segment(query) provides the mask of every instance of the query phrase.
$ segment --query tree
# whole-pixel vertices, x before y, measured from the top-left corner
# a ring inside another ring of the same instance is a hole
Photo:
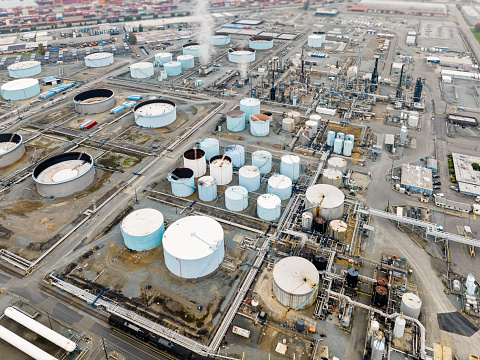
[[[129,35],[129,40],[130,44],[135,45],[137,43],[137,39],[135,34],[131,33]]]
[[[46,51],[44,46],[43,43],[39,43],[38,46],[38,54],[40,55],[44,55]]]
[[[303,10],[306,11],[308,10],[309,6],[309,0],[306,0],[303,4]]]
[[[480,165],[477,163],[472,163],[472,167],[475,171],[479,171],[480,169]]]
[[[450,168],[449,172],[451,173],[449,174],[454,174],[455,173],[454,169]]]
[[[477,23],[474,27],[474,31],[476,32],[480,32],[480,23]]]
[[[143,28],[142,24],[139,24],[139,30],[137,31],[142,32],[143,32]]]

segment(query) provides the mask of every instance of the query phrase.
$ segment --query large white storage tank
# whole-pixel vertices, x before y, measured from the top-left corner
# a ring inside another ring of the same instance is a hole
[[[318,130],[318,125],[316,121],[308,120],[305,123],[305,128],[307,132],[310,139],[314,137],[315,137],[316,134]]]
[[[259,114],[260,112],[260,108],[261,104],[259,99],[253,98],[245,98],[240,101],[240,110],[244,112],[245,114],[245,119],[250,121],[250,117],[255,114]]]
[[[290,118],[292,118],[296,121],[295,122],[296,125],[300,123],[300,116],[301,116],[300,112],[292,110],[286,115]]]
[[[145,251],[150,250],[160,245],[165,230],[164,225],[164,218],[162,213],[157,210],[149,208],[145,208],[134,211],[124,218],[121,224],[121,231],[125,245],[129,249],[135,251]]]
[[[298,310],[310,307],[315,302],[318,293],[319,277],[318,269],[309,261],[301,257],[292,256],[280,260],[275,266],[273,270],[273,291],[276,298],[281,304],[291,309]]]
[[[309,120],[314,121],[316,122],[318,127],[322,126],[321,125],[321,119],[322,119],[321,115],[317,114],[312,114],[309,116]]]
[[[257,199],[257,214],[260,219],[267,221],[276,221],[280,217],[281,213],[281,199],[277,195],[273,194],[262,194]]]
[[[12,64],[7,67],[10,77],[15,78],[27,78],[41,73],[41,62],[39,61],[32,60],[28,61],[20,62]]]
[[[194,67],[194,57],[191,55],[181,55],[177,57],[177,61],[181,63],[181,68],[184,69],[190,69]]]
[[[317,217],[323,216],[328,221],[339,219],[343,216],[345,196],[342,191],[332,185],[322,184],[316,184],[308,188],[305,193],[305,197],[306,201],[305,208],[312,212]]]
[[[214,177],[219,185],[225,185],[229,184],[232,180],[233,176],[233,168],[232,161],[230,157],[225,155],[218,155],[210,158],[210,175]]]
[[[322,176],[321,181],[324,184],[328,184],[334,186],[338,188],[341,186],[342,182],[343,174],[340,170],[326,168],[323,172]]]
[[[216,156],[220,154],[220,143],[218,139],[214,138],[205,138],[201,140],[200,139],[199,145],[200,149],[202,149],[205,153],[206,160],[209,161],[214,156]]]
[[[323,48],[325,43],[326,37],[326,33],[324,32],[319,32],[321,31],[317,32],[313,32],[313,34],[309,35],[308,38],[308,46],[314,48]]]
[[[255,50],[265,50],[273,48],[273,39],[272,37],[264,36],[252,36],[249,40],[249,47]]]
[[[416,295],[412,293],[405,293],[402,297],[402,299],[400,307],[400,312],[404,314],[405,316],[410,317],[415,319],[419,319],[418,318],[420,314],[422,303],[421,299]]]
[[[192,169],[194,173],[194,177],[198,177],[203,176],[206,172],[207,166],[205,152],[201,149],[193,148],[195,149],[190,149],[186,151],[183,155],[184,167]]]
[[[224,233],[222,226],[212,218],[204,216],[189,216],[180,219],[171,224],[164,233],[163,240],[164,258],[166,267],[175,275],[184,278],[197,278],[205,276],[216,270],[222,262],[225,254]]]
[[[177,117],[176,110],[176,105],[173,101],[162,99],[152,99],[140,103],[134,107],[135,122],[139,126],[149,128],[160,128],[169,125],[175,121]]]
[[[187,197],[193,194],[195,190],[195,186],[194,173],[192,169],[186,168],[177,168],[169,174],[167,178],[170,182],[173,195],[180,197]]]
[[[100,53],[95,53],[87,55],[84,59],[85,63],[85,66],[93,68],[102,67],[110,65],[114,63],[114,60],[113,53],[105,52],[98,52]]]
[[[191,55],[195,57],[199,57],[200,55],[200,47],[201,45],[197,43],[188,43],[183,46],[183,55]]]
[[[230,39],[230,34],[226,33],[217,32],[217,33],[209,38],[209,42],[211,45],[218,46],[226,45],[230,44],[231,38]]]
[[[209,202],[215,200],[217,197],[217,183],[216,179],[212,176],[203,176],[198,179],[198,195],[200,200],[202,201]]]
[[[168,77],[180,75],[182,72],[182,67],[180,62],[176,61],[171,61],[173,62],[164,63],[164,70],[165,70]]]
[[[336,240],[340,241],[344,241],[346,238],[347,231],[348,227],[346,223],[344,221],[340,220],[331,220],[329,226],[329,236]]]
[[[258,167],[250,165],[246,165],[239,169],[239,185],[245,187],[249,191],[257,191],[260,187],[260,171]]]
[[[272,155],[270,152],[263,150],[258,150],[252,153],[252,165],[258,167],[261,175],[269,173],[272,169]]]
[[[286,132],[290,133],[294,132],[295,128],[295,120],[292,118],[284,118],[282,121],[282,130]]]
[[[267,193],[276,195],[282,200],[286,200],[291,197],[292,191],[292,180],[285,175],[276,174],[270,177],[268,181]]]
[[[230,49],[229,48],[228,58],[230,62],[237,63],[249,63],[255,61],[255,57],[256,53],[255,50],[249,47],[235,47]]]
[[[10,101],[24,100],[35,96],[40,93],[40,88],[39,83],[37,79],[29,78],[24,78],[7,82],[1,86],[1,95],[3,100]]]
[[[280,173],[287,176],[292,180],[297,180],[300,175],[300,159],[297,155],[291,154],[286,154],[281,157],[280,169]]]
[[[115,105],[115,99],[113,91],[109,89],[92,89],[80,93],[76,95],[73,99],[74,105],[75,110],[79,113],[84,115],[89,114],[94,114],[103,112],[113,108]]]
[[[345,159],[338,157],[333,157],[327,160],[327,167],[330,169],[335,169],[340,171],[345,174],[347,166],[347,162]]]
[[[224,150],[224,154],[228,156],[232,161],[232,165],[235,167],[240,167],[244,165],[245,161],[245,150],[243,146],[235,144],[236,145],[231,145],[227,146]]]
[[[250,118],[250,133],[254,136],[260,136],[258,137],[267,136],[269,133],[270,120],[269,116],[262,114],[253,114]]]
[[[245,112],[241,110],[232,110],[228,112],[227,112],[226,116],[227,130],[234,132],[242,131],[245,130]]]
[[[141,79],[146,78],[153,77],[154,73],[154,67],[153,63],[147,62],[141,62],[130,65],[130,69],[131,77],[137,79]]]
[[[163,66],[165,63],[172,62],[173,58],[173,57],[172,53],[158,53],[156,54],[155,55],[155,65],[161,67],[159,66]]]
[[[22,136],[18,134],[9,133],[0,134],[0,168],[8,166],[16,162],[23,156],[25,152],[25,148]]]
[[[226,189],[225,194],[225,205],[228,210],[235,211],[241,211],[245,210],[248,206],[248,191],[245,187],[241,186],[231,186]]]

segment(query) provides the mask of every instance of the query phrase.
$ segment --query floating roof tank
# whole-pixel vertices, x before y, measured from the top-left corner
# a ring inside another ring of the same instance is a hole
[[[255,136],[267,136],[269,133],[269,129],[270,121],[268,116],[263,114],[255,114],[250,116],[250,133]]]
[[[0,168],[8,166],[16,162],[23,156],[25,152],[25,148],[22,136],[18,134],[9,133],[0,134]]]
[[[140,63],[135,63],[131,65],[130,66],[131,77],[137,79],[142,79],[146,78],[153,77],[154,73],[154,67],[153,63],[147,62],[138,62]]]
[[[1,95],[3,100],[10,101],[24,100],[35,96],[40,93],[40,88],[39,83],[37,79],[29,78],[23,78],[7,82],[1,86]]]
[[[165,63],[172,62],[173,58],[173,57],[172,53],[158,53],[156,54],[155,55],[155,65],[161,67],[159,66],[163,66]]]
[[[84,59],[86,68],[87,67],[94,68],[100,67],[104,67],[110,65],[114,63],[114,58],[113,53],[105,52],[98,52],[100,53],[95,53],[87,55]]]
[[[231,160],[232,158],[232,165],[235,167],[240,167],[244,165],[245,161],[245,151],[243,146],[239,145],[228,145],[224,150],[225,155],[227,155]]]
[[[405,293],[402,297],[400,308],[400,312],[404,314],[405,316],[410,317],[415,319],[419,319],[418,318],[420,314],[422,303],[421,299],[416,295],[412,293]]]
[[[234,132],[242,131],[245,130],[245,112],[240,110],[232,110],[228,112],[227,112],[226,116],[227,130]]]
[[[375,305],[380,307],[385,306],[385,305],[387,302],[387,295],[388,291],[386,287],[382,286],[376,286],[375,289],[373,296],[373,302]]]
[[[214,177],[219,185],[225,185],[229,184],[232,180],[233,176],[233,168],[232,161],[230,157],[226,155],[218,155],[210,158],[210,175]]]
[[[182,67],[180,62],[176,61],[171,61],[173,62],[164,63],[164,69],[166,72],[167,76],[176,76],[181,74],[182,72]]]
[[[343,174],[340,170],[326,168],[323,172],[322,176],[321,181],[323,184],[327,184],[340,188],[341,184],[342,184]]]
[[[209,202],[215,200],[217,197],[217,183],[216,179],[212,176],[204,176],[199,178],[197,183],[198,189],[198,195],[200,200],[202,201]]]
[[[175,275],[184,278],[197,278],[205,276],[215,271],[222,262],[225,254],[224,233],[222,226],[212,218],[205,216],[189,216],[180,219],[171,224],[164,233],[163,242],[165,264],[170,271]]]
[[[108,89],[92,89],[80,93],[75,96],[73,100],[75,109],[78,113],[83,114],[92,114],[101,113],[106,111],[114,107],[115,103],[114,92]]]
[[[226,33],[218,32],[217,33],[209,38],[209,42],[211,45],[218,46],[226,45],[230,44],[231,38],[230,39],[230,34]]]
[[[200,149],[201,149],[205,152],[206,160],[209,161],[214,156],[216,156],[220,154],[220,143],[218,139],[214,138],[205,138],[201,140],[200,139],[199,145]]]
[[[260,112],[260,108],[261,104],[260,100],[259,100],[255,98],[245,98],[240,101],[240,110],[244,112],[245,114],[245,119],[250,121],[250,117],[255,114],[259,114]]]
[[[258,167],[250,165],[246,165],[239,169],[239,185],[244,187],[249,191],[257,191],[260,187],[260,171]]]
[[[185,152],[183,156],[184,167],[192,169],[194,173],[194,177],[198,177],[203,176],[206,172],[207,167],[205,153],[203,150],[194,148],[196,149],[190,149]]]
[[[316,184],[308,188],[305,193],[306,205],[305,204],[306,209],[312,212],[316,216],[322,216],[329,221],[339,219],[343,216],[345,196],[342,191],[332,185],[322,184]]]
[[[319,277],[319,273],[313,264],[309,261],[301,257],[292,256],[280,260],[275,266],[273,270],[273,291],[276,298],[281,304],[291,309],[299,310],[310,307],[316,300],[318,291]]]
[[[177,168],[168,175],[168,180],[171,182],[172,192],[175,196],[182,197],[186,197],[191,195],[195,190],[195,186],[194,173],[192,169],[186,168]]]
[[[135,211],[126,216],[121,223],[121,231],[125,245],[128,249],[136,251],[145,251],[150,250],[160,245],[165,230],[164,225],[164,218],[162,213],[157,210],[149,208],[143,208]]]
[[[273,48],[273,39],[272,37],[264,36],[251,36],[249,40],[249,46],[251,49],[258,50],[265,50]]]
[[[245,187],[241,186],[231,186],[226,189],[225,194],[225,205],[228,210],[235,211],[241,211],[245,210],[248,206],[248,191]]]
[[[41,73],[41,61],[29,60],[31,61],[25,61],[12,64],[7,67],[10,77],[15,78],[26,78],[31,77],[40,73]]]
[[[255,49],[249,48],[251,47],[235,47],[229,49],[228,58],[230,62],[237,63],[250,63],[254,61],[255,61],[255,57],[256,53]]]
[[[292,180],[285,175],[276,174],[270,177],[268,181],[267,193],[276,195],[282,200],[286,200],[291,197],[292,193]]]
[[[286,154],[281,157],[280,170],[280,174],[288,176],[291,180],[295,180],[299,178],[300,174],[300,159],[297,155],[291,154]]]
[[[276,221],[280,217],[281,213],[281,199],[277,195],[271,194],[262,194],[257,199],[257,214],[260,219],[267,221]]]
[[[191,55],[195,57],[199,57],[200,55],[200,47],[201,45],[197,43],[188,43],[184,45],[183,46],[183,55]]]
[[[272,155],[270,152],[263,150],[258,150],[252,153],[252,165],[258,167],[261,175],[269,173],[272,169]]]
[[[177,57],[177,61],[181,63],[181,68],[184,69],[190,69],[194,67],[195,66],[194,61],[194,56],[190,55],[181,55]]]
[[[160,128],[171,124],[177,119],[176,106],[174,101],[163,99],[151,99],[137,104],[134,108],[135,121],[138,126],[149,128]]]

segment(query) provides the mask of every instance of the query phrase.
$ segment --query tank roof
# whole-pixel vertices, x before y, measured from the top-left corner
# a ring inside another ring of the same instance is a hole
[[[135,113],[139,115],[148,116],[162,115],[171,112],[176,106],[174,102],[169,100],[161,99],[151,99],[153,100],[148,100],[141,103],[135,106],[134,109]]]
[[[239,175],[243,177],[255,177],[260,175],[260,169],[256,166],[250,165],[246,165],[239,168]]]
[[[135,211],[126,216],[123,220],[121,226],[123,231],[129,235],[134,236],[142,236],[150,234],[154,232],[160,228],[164,221],[164,217],[162,213],[156,209],[148,208],[144,208]]]
[[[293,164],[298,163],[300,162],[300,158],[296,155],[292,154],[286,154],[281,157],[281,161],[285,162],[283,163]]]
[[[273,194],[262,194],[264,195],[260,195],[257,199],[257,205],[261,206],[263,208],[268,209],[272,209],[276,208],[281,205],[281,200],[277,195]]]
[[[174,61],[166,63],[165,62],[164,67],[176,67],[181,66],[181,63],[178,61]]]
[[[187,60],[194,59],[194,56],[192,55],[179,55],[178,57],[177,55],[177,60]]]
[[[100,52],[96,53],[93,53],[86,56],[85,55],[85,59],[101,59],[111,57],[113,56],[113,54],[108,52]]]
[[[269,178],[268,183],[269,186],[278,189],[284,189],[289,187],[292,186],[292,181],[289,177],[285,175],[275,174]]]
[[[309,261],[303,258],[293,256],[295,257],[288,257],[281,260],[276,264],[273,270],[273,278],[279,288],[288,293],[294,295],[305,295],[310,293],[318,286],[319,280],[319,273],[315,266]]]
[[[260,105],[260,100],[255,98],[245,98],[240,101],[241,106],[242,105],[247,106],[255,106]]]
[[[148,62],[144,61],[146,62],[141,62],[135,63],[131,65],[130,64],[130,68],[139,69],[144,69],[153,67],[153,63]]]
[[[203,176],[198,179],[198,186],[207,187],[214,185],[217,181],[216,181],[215,177],[207,175],[208,176]]]
[[[308,201],[313,204],[319,205],[326,208],[334,208],[340,206],[344,203],[345,196],[342,191],[334,186],[326,184],[317,184],[309,187],[305,192],[305,196]]]
[[[245,187],[241,186],[231,186],[226,189],[225,194],[229,198],[233,200],[239,200],[243,199],[248,196],[248,191]]]
[[[243,117],[245,116],[245,112],[240,110],[232,110],[226,113],[227,116],[233,118],[238,118]]]
[[[41,65],[41,63],[40,61],[32,60],[28,60],[30,61],[25,61],[12,64],[8,66],[9,71],[10,70],[14,70],[25,69]]]
[[[264,114],[253,114],[255,115],[251,115],[250,119],[251,121],[260,122],[268,121],[270,117]]]
[[[2,85],[1,88],[4,91],[10,91],[21,90],[32,87],[39,83],[38,80],[31,78],[25,78],[23,79],[19,79],[11,81],[8,82]]]

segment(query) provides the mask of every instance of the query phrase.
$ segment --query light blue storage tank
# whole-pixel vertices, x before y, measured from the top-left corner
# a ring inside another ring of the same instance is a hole
[[[241,186],[232,186],[227,188],[225,192],[225,205],[228,210],[235,211],[241,211],[245,210],[248,206],[248,191],[245,187]]]
[[[208,202],[215,200],[217,197],[217,183],[216,179],[212,176],[203,176],[198,179],[198,184],[197,182],[199,199],[203,201]]]
[[[276,195],[272,194],[263,194],[257,198],[257,214],[260,219],[267,221],[276,221],[280,217],[281,213],[281,202],[280,198]]]
[[[205,152],[206,160],[209,161],[214,156],[220,155],[220,151],[219,140],[215,138],[205,138],[199,141],[199,148]]]
[[[234,132],[242,131],[245,130],[245,112],[240,110],[234,110],[227,112],[226,117],[227,126],[227,130]]]
[[[338,137],[337,137],[334,142],[334,146],[333,150],[335,154],[342,154],[343,142],[342,138]]]
[[[333,131],[328,131],[327,136],[327,146],[331,146],[330,147],[334,145],[334,141],[336,137],[336,133]]]
[[[249,191],[257,191],[260,187],[260,171],[258,167],[250,165],[246,165],[239,169],[239,185],[245,187]]]
[[[172,191],[173,195],[180,197],[186,197],[191,195],[195,191],[195,187],[194,174],[193,170],[188,168],[176,168],[173,172],[168,175],[168,179],[171,183]]]
[[[341,132],[338,132],[336,136],[337,138],[341,138],[343,142],[344,139],[345,141],[345,134]]]
[[[354,136],[353,134],[347,134],[345,138],[346,140],[350,140],[350,141],[354,142],[355,137]]]
[[[283,176],[284,175],[288,176],[291,180],[297,180],[300,174],[300,159],[297,155],[291,154],[286,154],[281,157],[280,172]]]
[[[245,119],[248,120],[250,119],[251,115],[258,114],[260,114],[260,104],[261,106],[260,100],[259,100],[255,98],[245,98],[240,101],[240,110],[244,112],[245,114]]]
[[[352,154],[353,146],[353,142],[350,140],[345,140],[343,148],[343,155],[346,156],[351,156]]]
[[[263,150],[258,150],[252,153],[252,165],[255,166],[260,169],[260,174],[265,174],[269,173],[272,169],[272,155],[270,152]]]
[[[149,208],[144,208],[133,212],[124,218],[121,224],[121,231],[125,245],[128,249],[136,251],[145,251],[150,250],[158,246],[162,241],[163,235],[165,231],[163,214],[157,210]]]
[[[284,175],[277,174],[270,177],[268,181],[267,193],[276,195],[282,200],[286,200],[291,197],[292,191],[292,180],[288,176]]]
[[[232,162],[233,167],[240,167],[244,165],[245,161],[245,151],[243,146],[239,145],[230,145],[225,148],[224,153],[226,155],[231,158]]]

